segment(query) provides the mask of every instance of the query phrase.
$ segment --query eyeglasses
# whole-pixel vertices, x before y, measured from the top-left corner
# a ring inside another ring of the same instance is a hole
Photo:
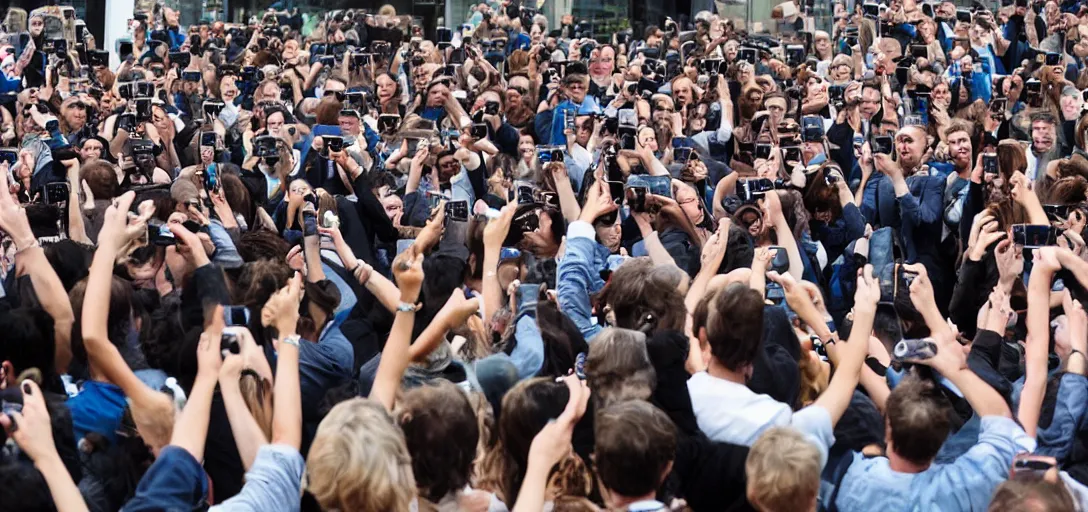
[[[340,91],[325,91],[323,96],[327,97],[331,95],[334,95],[338,101],[343,102],[346,97],[344,92]]]

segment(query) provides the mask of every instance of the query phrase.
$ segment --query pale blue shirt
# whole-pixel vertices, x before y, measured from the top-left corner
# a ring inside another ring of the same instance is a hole
[[[1008,478],[1009,470],[1016,453],[1034,451],[1035,443],[1011,418],[1000,416],[988,416],[981,419],[981,427],[977,444],[950,464],[933,464],[927,470],[916,474],[896,472],[890,468],[889,461],[886,457],[866,458],[859,453],[853,455],[854,459],[842,480],[836,500],[837,508],[843,512],[872,510],[876,507],[885,512],[912,511],[926,512],[986,510],[997,486]]]

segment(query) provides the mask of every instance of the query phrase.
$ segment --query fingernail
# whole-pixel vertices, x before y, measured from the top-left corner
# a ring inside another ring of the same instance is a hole
[[[28,395],[32,395],[32,388],[29,383],[23,383],[22,387],[24,394]]]

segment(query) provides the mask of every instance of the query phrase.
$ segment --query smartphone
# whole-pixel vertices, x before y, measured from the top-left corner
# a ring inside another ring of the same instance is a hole
[[[894,147],[892,136],[884,136],[874,136],[872,139],[872,152],[875,154],[879,153],[882,154],[891,155]]]
[[[212,147],[214,148],[217,144],[217,133],[208,131],[210,132],[201,132],[200,147]]]
[[[996,153],[982,153],[982,165],[984,173],[994,175],[998,174],[998,161]]]
[[[389,133],[395,131],[399,125],[401,120],[400,116],[397,114],[380,114],[377,121],[378,131],[381,133]]]
[[[1048,217],[1051,221],[1060,222],[1064,221],[1069,217],[1070,205],[1062,204],[1044,204],[1043,208]]]
[[[929,50],[928,45],[913,44],[910,48],[911,55],[916,59],[921,58],[929,59]]]
[[[213,161],[204,171],[203,174],[203,184],[206,191],[218,191],[220,186],[217,167]]]
[[[70,191],[68,183],[64,182],[53,182],[45,185],[44,192],[44,203],[48,205],[59,205],[64,203],[68,200]]]
[[[908,360],[925,360],[935,357],[937,353],[937,345],[931,339],[903,339],[894,346],[893,351],[894,358],[899,361]]]
[[[19,150],[18,148],[0,148],[0,162],[7,162],[9,165],[9,167],[13,166],[17,163]]]
[[[639,213],[647,211],[646,204],[646,197],[648,193],[648,188],[644,187],[625,187],[624,192],[625,199],[631,210]]]
[[[181,77],[182,81],[190,82],[194,82],[194,83],[202,81],[202,74],[198,71],[183,71]]]
[[[487,101],[484,107],[484,111],[486,115],[499,115],[500,103],[496,101]]]
[[[626,187],[645,187],[650,194],[673,198],[671,176],[656,176],[637,174],[633,174],[628,176]]]
[[[1021,246],[1025,248],[1037,248],[1056,245],[1056,237],[1054,232],[1049,225],[1013,224],[1013,243]]]
[[[324,146],[325,151],[326,155],[333,152],[341,152],[344,146],[343,142],[343,138],[339,136],[323,136]]]
[[[245,327],[233,326],[226,326],[221,333],[221,356],[224,360],[230,355],[236,355],[240,354],[240,330]]]
[[[169,52],[169,58],[171,65],[180,68],[184,68],[189,66],[191,62],[191,53],[187,52]]]
[[[564,162],[564,153],[563,148],[551,146],[537,146],[537,159],[543,164],[554,162],[560,163]]]
[[[789,271],[789,257],[785,248],[780,246],[769,246],[768,250],[774,250],[775,254],[771,262],[769,270],[773,270],[781,274]]]
[[[176,237],[169,228],[167,224],[159,222],[148,223],[148,239],[151,244],[164,247],[178,244]]]
[[[147,122],[152,120],[152,103],[150,98],[139,98],[135,100],[135,110],[136,120],[139,122]]]
[[[754,158],[757,159],[769,159],[773,148],[772,144],[758,143],[755,145]]]
[[[119,41],[118,44],[118,54],[120,59],[124,60],[133,55],[133,43],[130,41]]]
[[[206,116],[214,118],[218,117],[220,113],[224,107],[224,103],[215,101],[203,101],[202,108]]]
[[[756,179],[743,179],[738,182],[736,192],[741,201],[745,203],[754,203],[764,196],[766,193],[775,189],[775,184],[770,179],[762,178]]]
[[[1012,478],[1042,479],[1045,475],[1045,473],[1055,467],[1055,460],[1051,457],[1042,456],[1025,453],[1017,455],[1014,459],[1012,473]]]
[[[396,250],[398,255],[404,252],[410,248],[414,243],[416,239],[397,239]]]
[[[318,234],[317,226],[318,228],[316,209],[305,208],[302,210],[303,230],[303,236],[314,236]]]
[[[673,151],[673,162],[680,164],[685,164],[689,161],[692,154],[692,148],[684,147],[679,148],[675,148]]]
[[[1050,66],[1055,66],[1060,64],[1061,58],[1061,54],[1049,52],[1045,54],[1045,65]]]
[[[469,217],[469,207],[468,202],[464,200],[458,201],[448,201],[445,206],[445,221],[467,222]]]
[[[109,67],[109,52],[104,50],[87,50],[86,54],[87,56],[87,64],[92,67]]]
[[[515,199],[518,205],[529,204],[536,204],[536,188],[530,185],[519,183],[515,183]]]
[[[802,162],[803,156],[801,147],[796,146],[783,147],[784,159],[785,162],[794,162],[798,163]]]
[[[233,326],[248,327],[250,320],[250,311],[245,305],[232,305],[230,306],[223,306],[223,312],[224,322],[226,326]]]

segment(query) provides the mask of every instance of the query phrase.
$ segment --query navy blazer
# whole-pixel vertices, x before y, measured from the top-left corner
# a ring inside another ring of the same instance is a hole
[[[911,193],[896,198],[892,181],[878,171],[870,179],[866,186],[865,195],[861,206],[862,212],[874,228],[889,226],[896,231],[905,262],[910,263],[920,262],[926,265],[930,278],[936,277],[938,250],[942,232],[943,198],[945,179],[936,175],[908,177],[906,181]]]

